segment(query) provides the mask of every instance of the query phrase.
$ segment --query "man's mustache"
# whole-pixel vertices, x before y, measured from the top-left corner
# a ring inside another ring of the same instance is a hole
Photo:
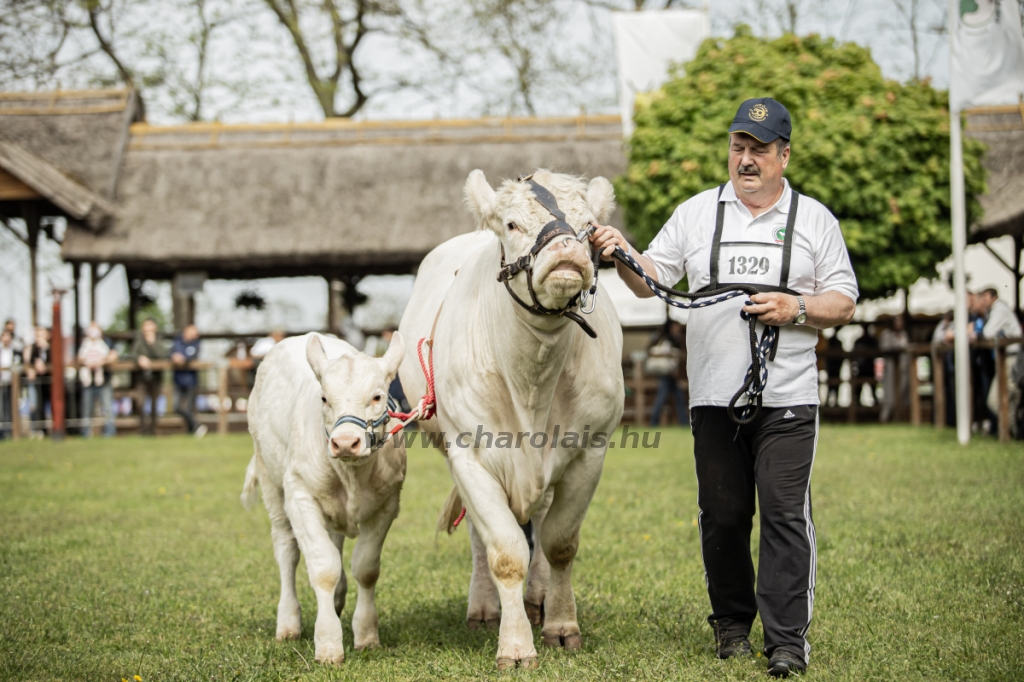
[[[760,175],[759,169],[756,165],[750,164],[752,165],[740,165],[738,168],[738,173],[743,174]]]

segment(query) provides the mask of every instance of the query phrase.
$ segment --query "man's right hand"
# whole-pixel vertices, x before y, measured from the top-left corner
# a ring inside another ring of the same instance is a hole
[[[147,370],[151,368],[152,364],[150,359],[146,356],[141,356],[137,359],[137,363],[141,369]]]
[[[614,251],[617,246],[628,252],[630,251],[630,247],[620,231],[615,228],[608,226],[603,226],[596,223],[591,223],[595,229],[594,233],[591,235],[590,240],[594,248],[600,250],[602,260],[611,262]]]

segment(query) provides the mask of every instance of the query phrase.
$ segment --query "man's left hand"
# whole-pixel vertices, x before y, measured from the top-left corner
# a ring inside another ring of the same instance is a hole
[[[796,297],[791,295],[778,292],[768,292],[753,295],[749,298],[755,304],[746,306],[742,309],[749,314],[754,314],[758,316],[758,321],[770,326],[781,326],[793,323],[799,312],[799,305]]]

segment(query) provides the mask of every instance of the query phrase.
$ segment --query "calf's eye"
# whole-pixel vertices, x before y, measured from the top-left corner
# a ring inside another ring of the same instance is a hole
[[[321,396],[322,403],[325,404],[327,403],[325,396]]]
[[[381,395],[377,395],[373,397],[373,402],[378,403],[381,401],[382,397]]]
[[[517,226],[512,222],[511,222],[507,224],[508,229],[511,231],[516,230]]]

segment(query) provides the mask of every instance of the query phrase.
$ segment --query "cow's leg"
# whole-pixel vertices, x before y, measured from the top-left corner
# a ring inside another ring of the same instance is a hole
[[[479,462],[475,454],[467,450],[459,451],[452,450],[449,458],[452,474],[468,513],[485,548],[489,568],[501,605],[497,663],[499,669],[519,667],[534,668],[538,665],[532,630],[523,605],[523,585],[529,565],[529,549],[523,532],[508,506],[507,495],[498,483]]]
[[[344,659],[343,633],[339,618],[335,611],[335,597],[342,570],[341,556],[326,527],[321,507],[306,490],[299,488],[286,493],[285,507],[297,541],[305,560],[311,584],[317,600],[317,613],[314,632],[315,660],[324,663],[340,664]]]
[[[398,512],[399,498],[397,492],[387,501],[377,513],[360,524],[360,534],[356,541],[352,558],[352,571],[358,587],[357,600],[353,620],[354,645],[356,650],[376,647],[380,645],[378,630],[378,616],[375,604],[375,587],[380,571],[380,557],[383,543],[392,523]]]
[[[340,616],[344,608],[347,591],[347,579],[343,563],[342,564],[341,575],[335,591],[335,612]],[[338,551],[339,555],[343,557],[343,546],[345,538],[344,534],[334,530],[328,529],[331,539]]]
[[[297,598],[295,581],[297,564],[299,559],[299,548],[292,530],[291,524],[285,511],[283,491],[265,476],[260,481],[264,505],[268,512],[271,524],[271,532],[275,558],[279,566],[281,587],[277,615],[276,638],[280,641],[301,638],[301,609]]]
[[[527,580],[527,585],[524,600],[526,611],[531,624],[537,626],[543,623],[543,606],[550,578],[550,567],[542,547],[541,536],[544,518],[551,503],[553,490],[549,490],[545,495],[545,500],[540,509],[532,518],[534,538],[534,549]]]
[[[575,600],[571,582],[572,565],[578,546],[580,528],[590,502],[599,481],[604,455],[585,453],[568,466],[561,480],[555,485],[552,503],[545,517],[541,534],[541,543],[550,565],[550,581],[544,604],[545,610],[542,638],[545,645],[577,650],[583,645],[577,620]]]
[[[477,629],[484,627],[491,629],[497,628],[500,623],[500,609],[498,593],[490,573],[486,547],[483,542],[473,523],[469,522],[472,558],[472,573],[470,582],[468,606],[466,621],[469,629]]]

